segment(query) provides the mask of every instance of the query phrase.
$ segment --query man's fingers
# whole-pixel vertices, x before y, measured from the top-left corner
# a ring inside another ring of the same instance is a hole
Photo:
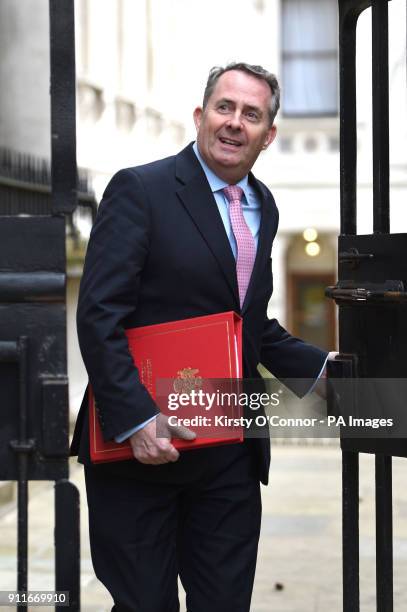
[[[160,414],[154,422],[149,423],[146,427],[132,435],[130,439],[135,458],[143,464],[160,465],[165,463],[178,461],[179,453],[170,441],[171,436],[187,440],[193,440],[197,436],[194,432],[183,426],[171,427],[168,424],[168,417]]]
[[[173,437],[191,441],[195,439],[197,434],[193,431],[184,426],[180,425],[174,426],[176,425],[173,426],[169,426],[169,431],[171,432],[171,436]]]
[[[133,444],[133,452],[136,459],[142,463],[147,464],[158,465],[170,462],[175,462],[179,457],[179,453],[171,443],[167,440],[160,440],[158,439],[148,443],[144,440],[142,444]]]
[[[158,454],[159,458],[163,458],[165,462],[171,461],[172,462],[176,461],[179,457],[179,453],[175,447],[171,443],[169,440],[158,440],[157,442]]]
[[[169,441],[171,437],[179,438],[186,440],[194,440],[196,437],[196,433],[184,426],[180,425],[170,425],[168,421],[168,417],[161,415],[157,418],[156,425],[156,437],[163,440],[166,439]]]
[[[178,459],[180,455],[176,448],[172,445],[171,446],[171,451],[168,453],[169,461],[174,462],[176,462]]]

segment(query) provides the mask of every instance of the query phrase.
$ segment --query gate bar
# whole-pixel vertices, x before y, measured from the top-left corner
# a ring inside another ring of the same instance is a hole
[[[340,83],[340,188],[341,208],[340,217],[341,221],[340,234],[356,235],[356,195],[357,173],[357,135],[356,112],[356,30],[357,20],[361,12],[371,4],[370,0],[339,0],[339,61]]]
[[[49,0],[50,26],[51,107],[51,177],[53,214],[72,214],[77,206],[76,122],[75,49],[74,2],[70,0]],[[68,479],[55,482],[55,587],[57,591],[69,591],[69,609],[75,612],[80,611],[80,551],[79,528],[79,491]],[[57,605],[54,610],[58,611],[65,607]]]
[[[69,591],[69,611],[74,612],[80,612],[80,527],[79,492],[75,485],[66,479],[55,482],[55,591]],[[65,612],[66,606],[55,606],[55,612]]]
[[[23,451],[19,453],[18,458],[19,463],[18,484],[18,544],[17,587],[17,591],[27,591],[28,555],[28,503],[27,460],[27,453]],[[19,443],[24,445],[27,435],[27,347],[28,341],[27,337],[19,337],[19,344],[20,365],[19,380],[20,409],[19,414]],[[23,610],[28,608],[23,606]]]
[[[18,487],[17,540],[17,551],[18,555],[17,568],[17,591],[27,591],[28,575],[28,453],[30,453],[33,447],[33,441],[27,439],[27,400],[28,368],[28,338],[24,336],[20,336],[17,345],[17,349],[19,360],[19,402],[18,439],[10,441],[10,445],[18,455]],[[26,605],[21,605],[21,610],[28,610]],[[7,343],[11,345],[15,343]]]
[[[0,342],[0,362],[17,362],[19,366],[19,407],[18,430],[18,439],[9,441],[11,447],[18,457],[17,509],[17,591],[27,591],[28,577],[28,455],[33,449],[34,441],[27,438],[27,395],[28,373],[28,337],[20,336],[17,342],[7,341]],[[21,610],[27,610],[27,605],[20,605]]]
[[[389,233],[390,229],[389,212],[389,83],[388,60],[388,0],[372,0],[372,113],[373,135],[373,233]]]
[[[0,341],[0,362],[18,362],[19,358],[18,347],[18,343],[11,341]]]
[[[360,608],[359,585],[359,457],[358,453],[342,451],[342,482],[343,498],[342,502],[343,524],[343,612],[359,612]]]
[[[340,222],[340,234],[356,234],[356,174],[357,152],[356,129],[356,108],[352,101],[356,99],[356,69],[355,65],[356,45],[356,23],[357,17],[348,14],[346,2],[339,2],[339,60],[340,82],[340,197],[341,201]]]
[[[376,574],[377,596],[377,612],[393,612],[393,541],[392,518],[392,457],[378,454],[376,454],[375,459],[376,493]]]
[[[76,112],[75,63],[74,4],[73,0],[49,0],[50,30],[51,105],[51,165],[52,205],[54,213],[71,213],[75,210],[77,203],[76,131]]]

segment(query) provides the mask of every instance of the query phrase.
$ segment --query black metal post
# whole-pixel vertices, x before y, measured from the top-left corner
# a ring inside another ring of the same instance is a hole
[[[21,335],[16,345],[16,354],[19,364],[19,407],[18,430],[18,439],[10,442],[11,447],[18,455],[18,503],[17,526],[17,550],[18,554],[17,569],[17,591],[26,591],[28,580],[28,455],[34,447],[34,440],[28,439],[27,414],[28,409],[27,400],[28,374],[28,338]],[[2,343],[2,357],[9,356],[10,360],[13,360],[12,342]],[[27,610],[27,606],[21,605],[21,610]]]
[[[27,591],[28,553],[28,498],[27,465],[27,455],[22,448],[19,454],[18,506],[18,575],[17,590],[22,591]],[[27,438],[27,348],[28,341],[26,337],[21,337],[19,341],[20,366],[19,381],[20,408],[19,421],[19,438],[20,444],[24,443]]]
[[[356,106],[354,102],[356,98],[356,69],[355,65],[356,43],[356,19],[347,17],[344,3],[339,3],[340,14],[339,21],[339,59],[340,81],[340,186],[341,207],[340,218],[341,223],[340,228],[340,234],[356,234],[356,173],[357,165],[356,120]]]
[[[393,541],[392,518],[392,458],[388,456],[376,454],[375,459],[376,491],[376,574],[377,596],[377,612],[393,612]]]
[[[405,329],[400,311],[400,323],[395,324],[391,319],[399,316],[399,311],[379,304],[358,311],[361,287],[390,278],[405,279],[405,268],[399,267],[400,253],[396,236],[390,236],[389,205],[389,89],[388,66],[388,0],[339,0],[341,149],[341,235],[339,239],[339,282],[336,291],[336,296],[348,297],[352,291],[356,291],[354,303],[342,302],[340,310],[340,350],[354,354],[360,361],[360,376],[376,378],[398,370],[403,345],[402,340]],[[360,12],[372,5],[372,76],[373,164],[373,232],[377,235],[357,236],[356,218],[357,156],[356,89],[355,53],[356,49],[356,25]],[[386,451],[379,440],[342,440],[343,457],[343,612],[359,612],[359,570],[358,451],[405,455],[405,446],[394,444]],[[376,454],[376,576],[378,612],[393,612],[392,512],[391,456]],[[397,335],[400,341],[397,347],[390,346],[389,336]],[[399,297],[403,292],[403,285],[400,279]],[[365,408],[358,399],[362,413]],[[390,351],[395,355],[394,359],[389,357]],[[378,335],[375,330],[382,327]]]
[[[79,501],[79,491],[69,480],[61,480],[55,483],[55,591],[69,591],[69,609],[73,612],[80,611],[80,524]],[[55,610],[63,612],[67,608],[60,606],[56,606]]]
[[[49,0],[50,32],[51,94],[52,206],[50,202],[49,175],[46,166],[23,154],[18,155],[0,151],[0,161],[6,175],[0,183],[0,261],[0,301],[1,305],[0,330],[0,363],[7,364],[1,371],[2,398],[0,436],[0,477],[4,480],[18,480],[17,538],[17,590],[26,592],[28,584],[28,480],[58,480],[68,476],[68,401],[66,371],[66,260],[65,249],[66,231],[65,216],[73,212],[77,204],[77,174],[76,161],[74,0]],[[79,610],[79,537],[78,492],[73,484],[66,482],[56,487],[56,511],[58,525],[56,531],[56,586],[68,585],[71,594],[72,610]],[[28,610],[24,603],[20,608]]]
[[[77,205],[76,131],[75,45],[74,20],[74,2],[70,0],[49,0],[50,28],[50,35],[51,99],[51,146],[52,160],[51,171],[53,212],[58,213],[72,213]]]
[[[342,452],[342,459],[343,517],[343,612],[359,612],[360,608],[359,587],[359,457],[358,453],[348,452]]]
[[[76,107],[74,7],[72,0],[49,0],[50,18],[51,112],[52,192],[53,214],[72,213],[77,205],[76,125]],[[55,585],[56,591],[69,591],[69,610],[80,611],[80,543],[79,520],[79,492],[73,484],[66,480],[60,480],[55,484]],[[63,606],[56,606],[55,610],[64,610]]]
[[[341,234],[356,234],[356,193],[357,171],[357,134],[356,111],[356,30],[357,20],[361,12],[370,5],[370,0],[339,0],[339,60],[340,82],[340,186],[341,208]]]
[[[18,439],[10,442],[11,447],[18,454],[17,523],[17,590],[26,592],[28,580],[28,471],[27,454],[31,451],[33,444],[32,440],[27,440],[27,386],[28,382],[27,367],[27,360],[28,338],[21,336],[17,342],[0,342],[0,362],[17,362],[19,366],[19,404],[18,427]],[[22,610],[27,610],[27,606],[21,605]]]
[[[0,341],[0,363],[14,362],[18,362],[19,355],[18,346],[17,342],[7,341]]]
[[[390,229],[389,212],[389,87],[388,64],[388,0],[372,0],[372,96],[373,146],[373,233],[389,233]]]

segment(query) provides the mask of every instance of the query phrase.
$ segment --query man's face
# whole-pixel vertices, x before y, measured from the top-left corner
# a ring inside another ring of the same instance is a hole
[[[231,184],[235,184],[247,174],[254,164],[261,151],[266,148],[274,140],[276,133],[276,128],[269,125],[269,110],[271,99],[271,90],[266,82],[239,70],[232,70],[224,73],[219,79],[204,111],[200,106],[194,110],[194,119],[197,130],[197,139],[199,151],[207,164],[219,177]]]

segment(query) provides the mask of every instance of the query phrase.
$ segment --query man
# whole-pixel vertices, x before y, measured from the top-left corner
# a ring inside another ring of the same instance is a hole
[[[117,611],[168,612],[178,611],[177,578],[179,574],[187,594],[189,612],[247,612],[250,607],[261,515],[259,482],[268,483],[269,439],[249,440],[242,444],[178,453],[169,440],[156,437],[157,420],[173,434],[187,438],[193,436],[188,430],[171,430],[139,379],[128,350],[123,329],[233,310],[243,316],[243,358],[245,378],[258,377],[257,366],[260,361],[279,378],[299,377],[316,380],[324,368],[326,353],[293,337],[274,320],[267,320],[266,309],[272,292],[271,249],[279,218],[272,194],[249,172],[260,153],[272,143],[276,134],[274,119],[279,107],[279,88],[276,78],[262,68],[241,63],[211,70],[202,105],[193,111],[198,140],[173,157],[116,173],[105,192],[89,242],[78,307],[78,330],[81,349],[93,388],[104,437],[119,441],[129,436],[136,460],[92,466],[89,459],[86,395],[79,415],[72,448],[85,465],[92,555],[96,575],[110,589]]]

